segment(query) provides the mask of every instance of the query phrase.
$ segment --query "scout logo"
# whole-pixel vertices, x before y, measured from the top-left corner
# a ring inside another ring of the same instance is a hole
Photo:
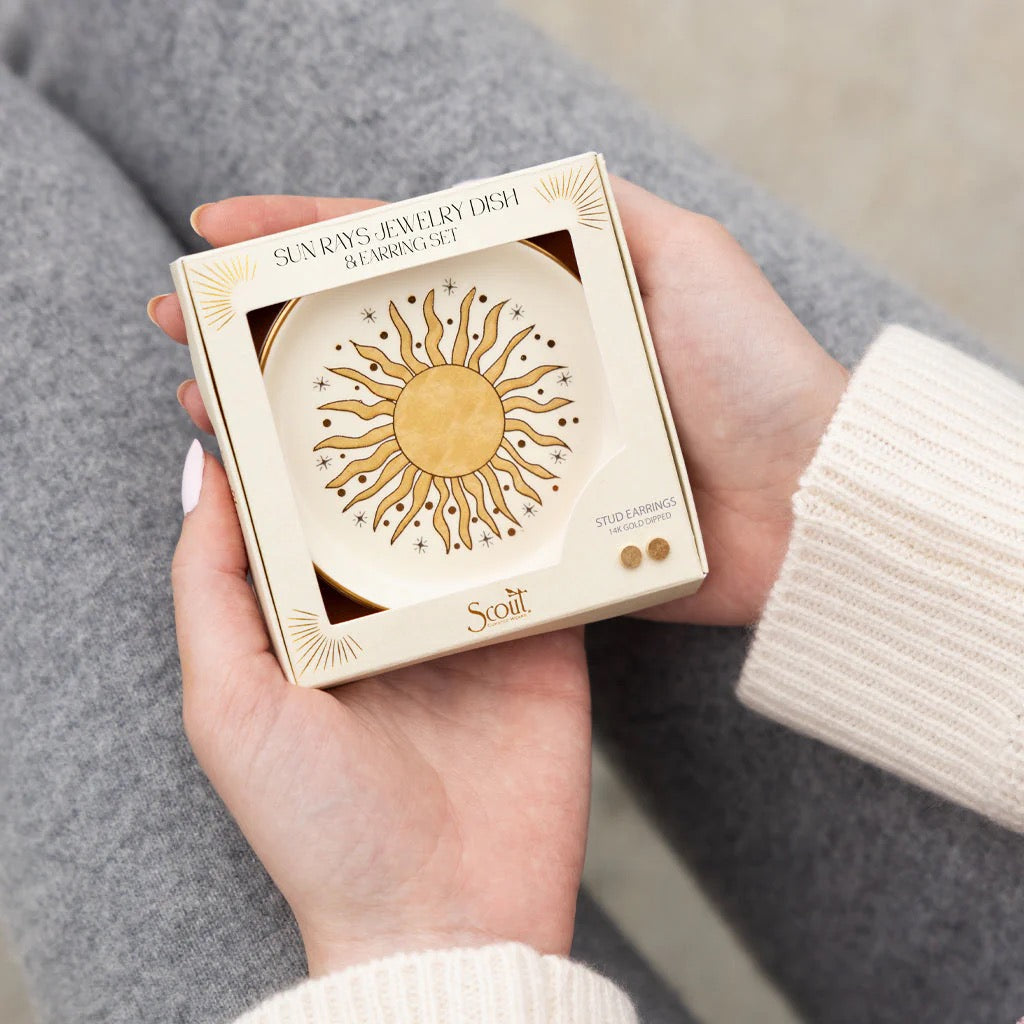
[[[530,609],[526,608],[525,600],[526,590],[522,588],[513,589],[505,587],[505,599],[483,607],[479,601],[470,602],[466,607],[473,620],[467,627],[468,631],[476,633],[510,620],[523,618],[530,614]]]

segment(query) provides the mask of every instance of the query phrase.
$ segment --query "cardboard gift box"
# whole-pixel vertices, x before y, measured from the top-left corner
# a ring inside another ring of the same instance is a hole
[[[690,489],[603,158],[587,154],[180,259],[171,268],[185,318],[195,374],[217,436],[246,542],[253,584],[284,672],[298,686],[326,687],[427,658],[644,608],[696,591],[708,571]]]

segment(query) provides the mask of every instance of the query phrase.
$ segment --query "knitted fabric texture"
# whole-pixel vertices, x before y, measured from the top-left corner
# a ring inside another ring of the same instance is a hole
[[[393,956],[308,982],[272,998],[238,1020],[237,1024],[483,1024],[636,1024],[637,1017],[629,1000],[614,984],[584,966],[560,957],[540,954],[521,944],[505,944],[473,949],[460,949]]]
[[[1024,685],[1024,388],[956,351],[907,328],[891,327],[879,338],[857,370],[794,499],[795,522],[789,550],[769,600],[740,681],[739,694],[747,706],[1020,830],[1024,829]]]

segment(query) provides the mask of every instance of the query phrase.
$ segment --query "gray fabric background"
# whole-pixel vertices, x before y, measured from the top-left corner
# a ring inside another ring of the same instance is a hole
[[[200,202],[239,192],[280,191],[401,196],[591,148],[604,150],[614,170],[727,223],[815,336],[849,366],[886,320],[897,319],[969,346],[963,331],[819,235],[498,10],[470,0],[429,4],[187,0],[170,8],[152,0],[46,1],[0,8],[0,183],[6,226],[0,258],[2,617],[0,624],[0,914],[25,965],[42,1021],[222,1021],[302,973],[301,949],[286,908],[201,776],[181,735],[167,568],[178,525],[177,480],[190,432],[172,397],[188,361],[147,327],[142,308],[149,295],[167,289],[166,263],[193,242],[186,216]],[[747,641],[741,630],[681,629],[619,620],[590,631],[597,723],[662,826],[794,1004],[811,1021],[1010,1020],[1024,1003],[1024,887],[1017,867],[1024,843],[980,819],[743,711],[731,695]],[[682,1013],[586,907],[579,936],[588,956],[625,966],[651,1020],[679,1020]]]

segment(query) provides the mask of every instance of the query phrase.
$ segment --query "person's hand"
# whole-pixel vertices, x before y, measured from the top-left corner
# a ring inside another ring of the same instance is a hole
[[[586,774],[586,676],[577,634],[554,634],[435,663],[344,688],[335,696],[282,689],[251,595],[243,595],[244,556],[219,467],[207,458],[204,496],[182,533],[196,537],[196,602],[179,597],[189,729],[201,761],[296,912],[314,971],[388,948],[517,937],[542,949],[564,949],[571,934],[571,906],[581,862],[586,796],[571,780]],[[699,594],[647,612],[651,617],[738,625],[756,620],[781,562],[790,533],[792,496],[846,385],[846,372],[813,341],[739,246],[714,222],[674,207],[623,181],[615,189],[691,479],[713,571]],[[365,201],[250,196],[203,207],[197,227],[214,244],[224,244],[365,208]],[[497,689],[533,725],[562,724],[533,734],[539,748],[557,751],[555,775],[517,748],[516,715],[497,713],[490,659],[504,649],[521,669]],[[446,886],[409,854],[454,829],[467,846]],[[449,817],[409,818],[406,770],[420,775],[429,763]],[[247,620],[247,651],[231,657],[210,638],[209,624],[227,615]],[[366,847],[387,852],[377,873],[353,856],[351,824],[372,822],[377,800],[383,827],[367,830]],[[178,299],[167,295],[151,302],[150,315],[174,339],[186,340]],[[351,815],[350,775],[360,767],[348,754],[354,747],[376,767],[354,777],[379,785]],[[261,717],[247,714],[250,700],[262,708],[268,691],[297,709],[304,700],[301,728],[275,708]],[[260,800],[265,773],[276,786],[282,775],[270,754],[284,749],[299,768],[292,772],[283,753],[286,796]],[[235,589],[223,605],[189,619],[187,609],[209,599],[211,579]],[[210,427],[194,382],[185,382],[178,398],[199,426]],[[220,500],[220,534],[200,528],[204,499]],[[353,861],[377,895],[354,893],[346,870]],[[319,720],[327,699],[340,721],[308,734],[306,718]],[[345,827],[308,830],[306,818],[317,811]],[[394,753],[394,774],[378,772],[381,746]],[[216,562],[230,529],[235,560]],[[494,742],[510,756],[507,765],[485,755]],[[524,819],[534,826],[522,843],[510,846]],[[445,699],[457,701],[467,712],[453,717]],[[307,811],[293,798],[309,786]],[[362,742],[353,744],[347,730],[363,728]],[[407,836],[396,828],[395,814],[411,827]],[[560,829],[561,844],[539,845]],[[190,572],[177,569],[179,594]],[[211,647],[205,661],[189,653]],[[466,864],[481,868],[467,882]],[[412,869],[413,883],[394,882]],[[242,686],[254,677],[272,685]],[[550,798],[528,811],[540,793]],[[403,708],[420,717],[406,723]],[[512,889],[492,883],[513,878]],[[409,743],[427,737],[432,747]],[[387,898],[412,892],[412,900]]]
[[[291,687],[282,676],[246,576],[246,555],[225,473],[213,456],[203,457],[200,499],[185,520],[171,570],[183,677],[185,728],[201,765],[296,915],[313,976],[394,952],[521,941],[543,952],[568,953],[585,844],[590,772],[590,711],[588,681],[580,629],[565,630],[495,646],[368,678],[328,692]],[[213,244],[224,244],[352,211],[367,203],[281,199],[236,199],[204,210],[198,227]],[[150,314],[172,337],[185,340],[178,301],[168,296],[150,303]],[[199,426],[210,427],[193,382],[179,390],[179,398]]]
[[[667,203],[629,182],[617,180],[615,193],[688,472],[708,555],[709,575],[698,594],[638,613],[648,618],[730,625],[756,622],[785,555],[792,523],[791,499],[846,386],[848,372],[819,346],[769,284],[750,257],[719,223]]]

